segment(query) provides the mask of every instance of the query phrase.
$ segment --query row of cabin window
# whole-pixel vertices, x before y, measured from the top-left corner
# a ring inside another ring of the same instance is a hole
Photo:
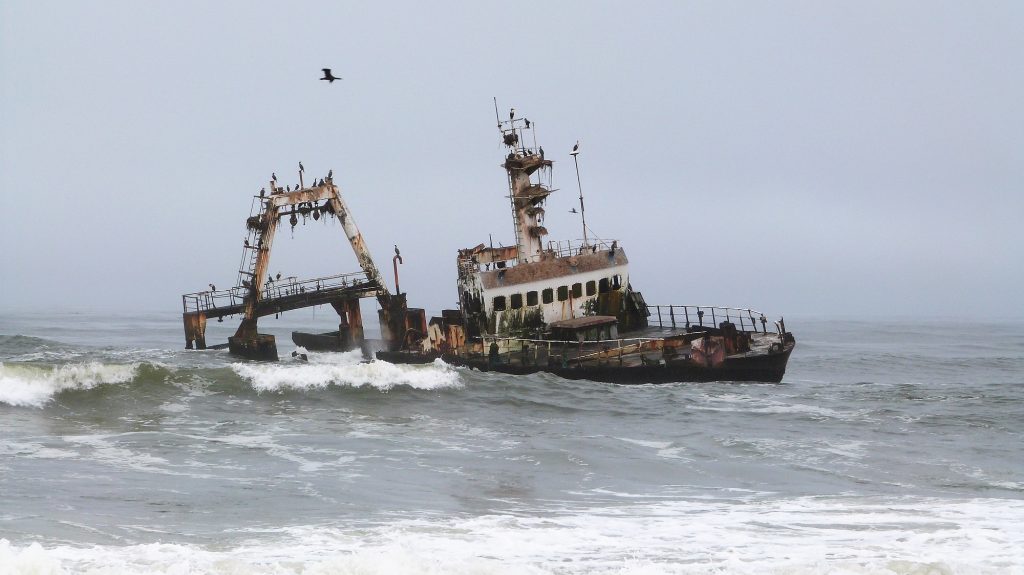
[[[599,292],[605,293],[611,290],[618,290],[621,286],[621,278],[618,274],[610,278],[602,278],[598,283],[593,280],[586,282],[586,296],[592,296]],[[523,294],[518,293],[510,295],[506,303],[506,296],[498,296],[493,299],[493,311],[503,311],[507,309],[507,303],[512,311],[523,307]],[[561,286],[557,288],[557,298],[560,302],[569,299],[570,288],[573,299],[583,297],[584,286],[580,283],[576,283],[571,286]],[[555,290],[550,287],[541,291],[541,299],[544,304],[551,304],[555,298]],[[538,306],[538,291],[528,291],[526,295],[526,306]]]

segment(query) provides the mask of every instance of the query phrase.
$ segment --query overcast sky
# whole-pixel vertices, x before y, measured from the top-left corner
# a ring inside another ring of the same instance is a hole
[[[601,237],[618,239],[631,260],[631,281],[650,303],[695,303],[753,307],[774,315],[853,316],[1024,316],[1024,6],[1023,2],[529,2],[70,2],[1,0],[0,7],[0,173],[5,217],[0,229],[0,310],[180,310],[180,294],[234,282],[253,194],[276,172],[283,185],[296,183],[299,160],[313,177],[333,173],[385,277],[391,280],[392,243],[403,249],[402,285],[413,305],[435,310],[455,305],[456,250],[488,241],[515,243],[492,97],[536,123],[538,140],[556,163],[546,225],[553,239],[580,238],[576,183],[569,149],[578,138],[588,223]],[[312,223],[279,230],[270,269],[305,278],[359,269],[339,225]],[[345,79],[331,84],[317,80],[324,66]]]

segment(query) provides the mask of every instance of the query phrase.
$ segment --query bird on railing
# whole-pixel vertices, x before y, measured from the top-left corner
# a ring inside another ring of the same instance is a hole
[[[210,283],[209,286],[211,291],[216,291],[216,288],[214,284]]]

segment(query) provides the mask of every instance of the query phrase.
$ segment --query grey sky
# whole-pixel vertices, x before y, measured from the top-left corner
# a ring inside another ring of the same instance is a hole
[[[488,240],[514,242],[492,98],[536,122],[539,141],[557,165],[547,220],[552,239],[580,238],[570,146],[581,139],[580,163],[589,225],[603,237],[620,239],[630,257],[633,283],[650,302],[751,306],[776,315],[1024,315],[1020,297],[1024,275],[1024,2],[842,2],[486,3],[20,2],[0,1],[0,169],[6,218],[0,229],[0,309],[157,310],[179,313],[181,293],[233,283],[252,197],[275,171],[283,183],[295,184],[298,160],[312,177],[332,170],[386,278],[394,242],[403,249],[402,285],[414,305],[434,310],[455,305],[455,250]],[[279,231],[271,270],[308,277],[359,269],[338,224],[312,224]],[[331,85],[317,80],[322,66],[345,78]]]

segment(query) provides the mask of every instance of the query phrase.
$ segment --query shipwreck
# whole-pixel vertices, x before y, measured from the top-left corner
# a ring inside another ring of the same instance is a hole
[[[293,333],[294,342],[312,350],[346,350],[362,347],[369,356],[395,363],[427,363],[439,359],[452,364],[512,374],[547,372],[566,378],[628,384],[703,381],[781,382],[796,341],[782,318],[770,322],[765,314],[749,308],[706,305],[648,304],[632,282],[624,244],[588,233],[581,186],[578,207],[583,226],[582,240],[550,241],[544,219],[554,163],[536,143],[533,122],[515,116],[514,109],[506,120],[498,118],[498,133],[507,152],[502,165],[508,180],[507,196],[514,221],[514,245],[495,247],[489,243],[458,250],[455,260],[459,306],[427,320],[423,308],[408,308],[405,294],[399,292],[396,266],[394,295],[388,290],[337,187],[329,177],[310,187],[282,191],[271,181],[271,194],[261,198],[246,224],[249,235],[237,286],[225,292],[199,292],[182,296],[187,347],[203,348],[206,319],[241,314],[241,324],[227,345],[233,354],[255,359],[277,359],[274,337],[257,333],[257,317],[300,307],[329,304],[340,314],[339,330],[328,334]],[[296,217],[338,217],[363,271],[353,274],[281,283],[267,277],[267,259],[278,222],[287,216],[294,227]],[[367,347],[359,311],[359,298],[377,298],[382,341]],[[578,145],[571,152],[575,163]]]

